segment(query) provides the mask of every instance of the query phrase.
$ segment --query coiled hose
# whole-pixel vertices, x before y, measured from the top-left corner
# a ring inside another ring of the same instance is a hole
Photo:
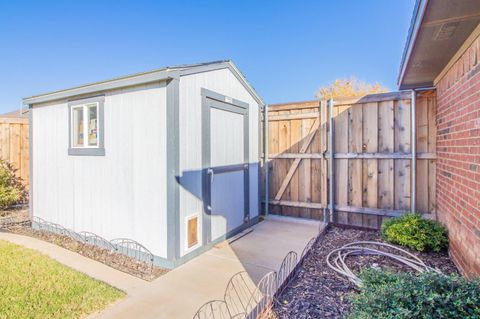
[[[353,273],[346,264],[346,258],[350,256],[367,255],[373,255],[391,258],[410,267],[416,271],[421,273],[431,271],[441,273],[440,271],[426,265],[421,259],[405,250],[389,244],[379,242],[367,241],[357,241],[345,245],[340,248],[332,250],[327,256],[326,259],[328,266],[333,270],[341,275],[345,276],[350,281],[358,287],[362,287],[362,282],[360,278]],[[378,249],[383,247],[391,249],[399,253],[392,253]]]

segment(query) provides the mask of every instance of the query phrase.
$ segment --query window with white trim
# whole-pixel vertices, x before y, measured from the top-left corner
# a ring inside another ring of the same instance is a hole
[[[101,112],[103,107],[103,98],[91,98],[84,101],[77,101],[69,103],[70,133],[70,140],[69,155],[104,155],[103,144],[103,133],[102,116]]]

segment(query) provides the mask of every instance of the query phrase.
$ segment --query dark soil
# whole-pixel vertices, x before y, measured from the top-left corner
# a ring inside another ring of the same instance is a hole
[[[86,244],[71,237],[58,234],[51,232],[37,230],[30,227],[27,210],[15,210],[3,215],[4,225],[0,224],[0,227],[10,232],[37,238],[49,242],[80,254],[87,257],[103,263],[114,268],[140,278],[150,281],[168,272],[169,270],[154,266],[149,263],[139,261],[131,257],[115,252],[111,250],[102,248],[94,245]]]
[[[326,262],[326,257],[330,251],[353,241],[379,241],[383,242],[378,231],[372,231],[335,227],[331,227],[321,236],[307,256],[295,280],[293,280],[278,299],[279,303],[275,305],[273,310],[277,318],[342,318],[350,312],[350,304],[348,300],[348,295],[357,291],[355,285],[329,268]],[[407,266],[401,265],[389,258],[376,256],[356,256],[347,258],[347,264],[354,273],[365,267],[370,267],[375,264],[383,270],[400,271],[414,271]],[[429,266],[440,270],[446,274],[458,272],[455,266],[448,256],[447,252],[437,253],[420,253],[405,249],[416,255]]]

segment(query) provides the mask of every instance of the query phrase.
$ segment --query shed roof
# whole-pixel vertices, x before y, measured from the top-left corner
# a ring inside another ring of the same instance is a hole
[[[398,83],[400,89],[407,89],[423,87],[430,87],[434,85],[434,81],[475,29],[480,25],[480,0],[417,0],[415,5],[399,72]]]
[[[149,71],[92,83],[87,84],[75,87],[33,96],[24,98],[23,103],[31,105],[61,99],[66,99],[81,95],[119,88],[124,87],[141,84],[172,79],[180,76],[210,71],[227,68],[231,71],[261,106],[265,104],[253,87],[247,80],[231,60],[220,60],[211,62],[192,64],[188,64],[166,67]]]

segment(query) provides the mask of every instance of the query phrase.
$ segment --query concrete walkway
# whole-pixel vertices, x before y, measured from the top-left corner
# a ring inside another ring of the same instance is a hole
[[[220,244],[203,254],[151,282],[144,281],[62,248],[33,238],[0,232],[0,238],[37,250],[51,257],[68,266],[107,283],[126,292],[128,297],[98,313],[93,314],[88,318],[122,318],[191,319],[199,307],[209,300],[222,299],[228,281],[236,273],[240,271],[247,271],[255,283],[266,273],[278,270],[286,254],[290,251],[296,251],[299,256],[310,239],[318,234],[324,224],[318,222],[273,216],[253,227],[252,231],[230,243],[225,242]]]
[[[230,244],[226,243],[220,244],[198,257],[181,266],[152,282],[147,289],[132,298],[128,298],[121,302],[92,317],[106,319],[136,318],[179,319],[191,319],[199,308],[206,302],[216,299],[223,299],[225,289],[230,278],[239,271],[247,271],[255,283],[267,272],[278,270],[286,254],[290,251],[296,251],[299,256],[310,239],[317,236],[323,224],[318,222],[273,216],[266,220],[256,225],[253,231]]]

